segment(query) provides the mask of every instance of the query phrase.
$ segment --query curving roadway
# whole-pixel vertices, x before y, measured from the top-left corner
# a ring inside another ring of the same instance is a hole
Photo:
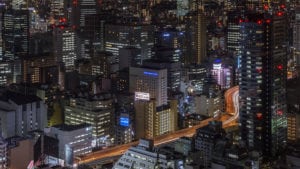
[[[222,123],[225,125],[226,125],[236,121],[236,120],[239,116],[239,88],[240,87],[236,86],[235,87],[228,89],[225,94],[226,108],[227,113],[233,115],[233,116]]]
[[[116,156],[120,156],[132,146],[134,146],[138,145],[138,141],[135,141],[130,143],[113,147],[91,153],[84,156],[76,159],[76,163],[78,164],[89,163],[103,159],[105,159]],[[225,94],[226,104],[227,107],[230,111],[233,107],[233,111],[227,113],[234,115],[229,117],[228,118],[228,114],[226,114],[222,115],[220,119],[223,123],[223,127],[225,128],[230,127],[237,124],[235,124],[235,123],[239,115],[239,90],[238,86],[235,86],[235,87],[228,89]],[[209,119],[204,120],[199,124],[189,128],[179,130],[172,133],[171,133],[156,137],[154,141],[155,146],[163,144],[176,140],[181,137],[189,137],[193,136],[198,128],[208,125],[209,122],[217,119],[212,118],[209,118]]]

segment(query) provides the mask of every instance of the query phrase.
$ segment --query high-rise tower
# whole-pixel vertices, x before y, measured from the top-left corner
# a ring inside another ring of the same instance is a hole
[[[297,57],[296,59],[297,65],[300,65],[300,4],[296,7],[295,12],[295,22],[293,26],[293,47],[295,48],[296,52],[296,57]]]
[[[241,54],[241,63],[239,80],[240,90],[240,125],[241,137],[250,149],[255,149],[261,151],[265,157],[273,156],[285,145],[286,135],[286,64],[287,54],[286,39],[287,29],[286,16],[283,11],[279,11],[272,14],[245,14],[246,18],[241,22]]]
[[[29,11],[25,10],[7,10],[9,11],[5,11],[3,15],[2,26],[3,49],[3,56],[2,60],[12,60],[24,58],[28,57],[29,47]]]
[[[207,37],[206,33],[207,27],[207,21],[206,17],[203,12],[199,9],[199,10],[193,12],[187,15],[185,19],[187,24],[187,28],[186,34],[187,44],[185,57],[184,62],[186,64],[194,63],[201,64],[206,58],[206,49],[207,49],[206,45],[207,45],[206,41]]]
[[[54,54],[57,59],[57,61],[62,62],[63,62],[67,71],[71,71],[74,69],[75,63],[76,58],[77,60],[76,49],[76,36],[75,31],[71,28],[66,27],[62,25],[60,26],[55,28],[53,32],[54,36],[53,35],[54,49]]]
[[[115,73],[118,69],[119,59],[119,52],[121,48],[131,47],[135,47],[139,49],[140,49],[140,57],[135,59],[136,64],[141,65],[142,65],[143,61],[143,60],[151,58],[151,49],[154,45],[154,41],[153,37],[154,27],[150,25],[137,25],[129,24],[125,25],[117,24],[109,24],[105,26],[105,50],[109,52],[113,53],[114,58],[111,61],[112,65],[117,65],[117,68],[113,67],[111,71]]]
[[[75,26],[77,28],[86,26],[85,25],[85,17],[89,15],[97,14],[100,8],[99,7],[100,3],[101,5],[101,1],[93,0],[73,0],[72,3],[72,9],[71,24]]]

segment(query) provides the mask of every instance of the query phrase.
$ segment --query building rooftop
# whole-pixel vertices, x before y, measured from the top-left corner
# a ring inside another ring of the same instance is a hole
[[[38,97],[34,95],[25,95],[9,91],[6,91],[0,95],[0,100],[5,101],[11,100],[18,105],[22,105],[24,104],[31,103],[39,101],[40,101],[42,100]]]
[[[51,126],[58,129],[62,131],[72,131],[88,127],[90,127],[90,124],[84,123],[83,124],[75,125],[71,125],[63,124]]]

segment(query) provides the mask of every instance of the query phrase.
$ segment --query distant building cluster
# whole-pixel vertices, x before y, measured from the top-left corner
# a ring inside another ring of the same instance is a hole
[[[6,169],[37,168],[103,168],[126,169],[166,168],[180,169],[205,168],[209,169],[270,168],[299,168],[300,114],[300,0],[131,0],[1,0],[0,5],[0,159],[0,168]],[[119,150],[119,156],[112,155],[105,159],[100,159],[95,155],[111,151],[117,146],[121,147],[130,145],[130,149]],[[190,130],[195,133],[186,132],[185,138],[177,133]],[[162,144],[157,140],[167,138]]]

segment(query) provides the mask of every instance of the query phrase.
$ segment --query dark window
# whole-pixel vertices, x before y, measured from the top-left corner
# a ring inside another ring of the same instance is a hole
[[[39,108],[40,108],[40,101],[37,101],[36,103],[36,107]]]

